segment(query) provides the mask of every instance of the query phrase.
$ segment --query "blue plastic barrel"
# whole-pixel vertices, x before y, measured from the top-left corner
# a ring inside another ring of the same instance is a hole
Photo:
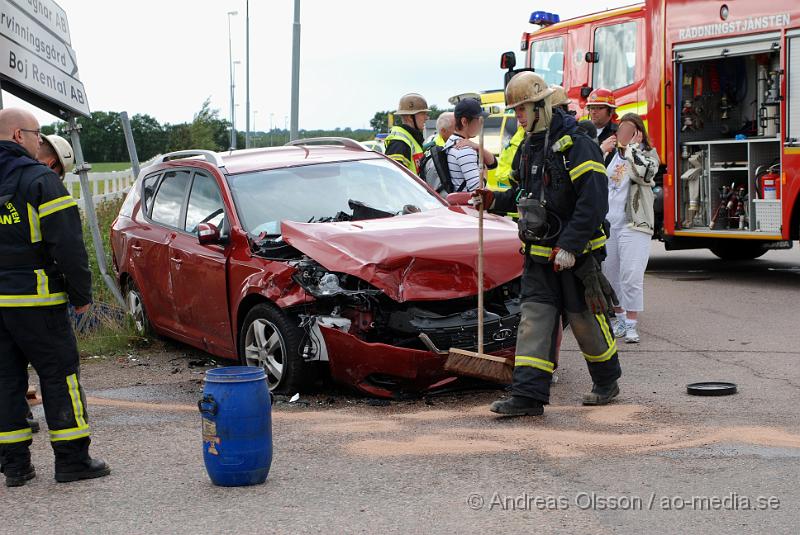
[[[263,483],[267,478],[272,459],[271,402],[264,370],[258,367],[235,366],[207,370],[203,397],[198,403],[202,418],[203,456],[207,472],[212,482],[220,486],[243,486]]]

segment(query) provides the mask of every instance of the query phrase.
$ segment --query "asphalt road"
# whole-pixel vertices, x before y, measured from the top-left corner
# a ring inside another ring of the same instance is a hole
[[[274,462],[266,485],[222,489],[211,484],[203,468],[197,408],[204,367],[189,367],[202,355],[174,345],[117,358],[88,360],[82,367],[94,432],[93,453],[111,462],[113,474],[105,479],[62,485],[52,480],[52,457],[44,432],[35,437],[33,452],[39,476],[24,488],[0,490],[0,533],[372,533],[376,532],[495,533],[796,533],[800,520],[800,412],[800,335],[795,311],[800,285],[800,251],[772,252],[757,261],[724,264],[707,252],[666,252],[655,243],[646,282],[646,311],[641,320],[642,344],[620,347],[624,375],[619,402],[607,407],[581,408],[580,395],[592,386],[571,334],[566,336],[552,402],[543,418],[498,419],[488,412],[488,404],[504,392],[468,391],[379,406],[345,390],[300,398],[310,404],[278,403],[274,410]],[[685,384],[705,379],[738,382],[739,394],[721,399],[686,396]]]

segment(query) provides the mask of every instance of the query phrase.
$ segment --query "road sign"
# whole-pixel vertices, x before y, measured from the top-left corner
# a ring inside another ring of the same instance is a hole
[[[3,88],[31,102],[56,115],[64,115],[69,112],[87,116],[90,112],[84,87],[79,78],[75,53],[70,46],[71,42],[66,14],[59,6],[50,0],[0,0],[0,75],[4,79]]]

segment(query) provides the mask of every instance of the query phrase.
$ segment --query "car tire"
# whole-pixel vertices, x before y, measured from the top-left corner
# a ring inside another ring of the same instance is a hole
[[[133,321],[134,328],[139,336],[152,336],[154,333],[144,305],[141,292],[133,279],[129,279],[126,285],[125,298],[127,306],[127,310]]]
[[[765,254],[767,250],[762,243],[744,243],[739,242],[728,244],[715,246],[710,248],[711,252],[722,260],[737,261],[750,260],[758,258]]]
[[[268,304],[262,303],[253,307],[246,316],[243,322],[239,338],[239,351],[240,361],[244,365],[264,368],[270,392],[293,394],[302,391],[315,380],[313,363],[305,362],[300,354],[303,335],[302,330],[283,312]]]

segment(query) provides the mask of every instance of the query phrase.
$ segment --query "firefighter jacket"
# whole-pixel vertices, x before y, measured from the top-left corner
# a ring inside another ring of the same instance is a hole
[[[423,136],[420,131],[412,127],[400,124],[392,127],[384,142],[386,148],[385,153],[388,157],[398,162],[407,168],[416,175],[420,174],[419,163],[423,156]]]
[[[598,145],[581,131],[577,129],[575,119],[561,110],[554,110],[546,148],[544,132],[528,135],[518,151],[513,164],[514,175],[517,179],[510,190],[494,193],[493,212],[515,212],[517,202],[521,197],[543,198],[547,208],[560,222],[560,231],[552,239],[526,247],[535,262],[547,263],[555,247],[568,251],[578,256],[591,252],[597,252],[602,260],[605,256],[606,235],[603,226],[608,207],[606,171]]]
[[[0,141],[0,307],[35,307],[61,305],[71,302],[75,307],[91,303],[91,277],[82,234],[80,217],[76,202],[67,191],[57,175],[45,166],[34,160],[22,146],[10,141]]]

